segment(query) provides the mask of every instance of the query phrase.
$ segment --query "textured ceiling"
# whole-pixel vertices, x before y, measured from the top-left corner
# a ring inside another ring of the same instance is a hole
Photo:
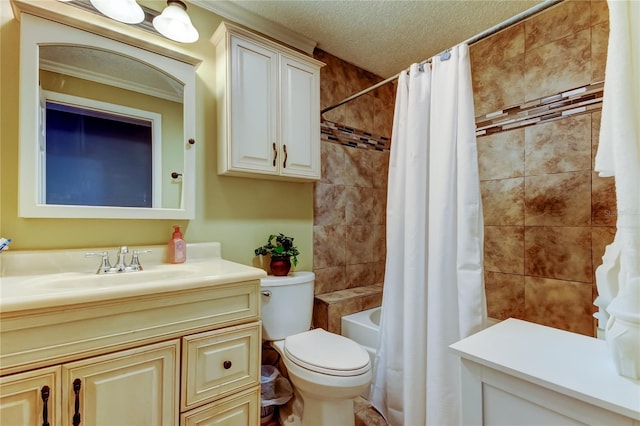
[[[422,0],[418,1],[396,0],[357,0],[345,1],[323,0],[244,0],[232,2],[238,7],[288,28],[317,42],[317,47],[333,55],[385,78],[397,73],[411,64],[428,58],[538,4],[542,0]]]

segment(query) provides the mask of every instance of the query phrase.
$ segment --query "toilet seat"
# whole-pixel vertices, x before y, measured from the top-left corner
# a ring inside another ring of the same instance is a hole
[[[289,336],[284,340],[284,355],[300,367],[319,373],[335,376],[355,376],[363,374],[370,370],[370,359],[368,353],[359,345],[353,341],[340,335],[334,334],[320,328]]]

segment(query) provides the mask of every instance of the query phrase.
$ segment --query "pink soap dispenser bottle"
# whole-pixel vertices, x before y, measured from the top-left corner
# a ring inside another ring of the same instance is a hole
[[[184,263],[186,259],[186,243],[184,239],[180,230],[180,226],[174,226],[174,231],[168,245],[168,262],[173,264]]]

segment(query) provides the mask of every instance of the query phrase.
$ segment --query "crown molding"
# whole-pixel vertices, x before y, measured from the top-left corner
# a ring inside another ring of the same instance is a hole
[[[233,2],[228,0],[190,0],[191,3],[241,25],[245,26],[277,40],[312,56],[317,43],[316,41],[291,30],[282,25],[270,21],[252,12],[242,8]]]

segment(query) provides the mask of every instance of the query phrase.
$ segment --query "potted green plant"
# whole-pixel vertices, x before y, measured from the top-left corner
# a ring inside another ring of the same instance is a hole
[[[271,272],[277,276],[284,276],[288,274],[291,267],[291,262],[295,267],[298,263],[297,256],[299,253],[298,248],[293,244],[294,238],[292,237],[288,237],[281,233],[270,235],[266,244],[259,247],[254,250],[255,255],[271,256],[270,264]]]

